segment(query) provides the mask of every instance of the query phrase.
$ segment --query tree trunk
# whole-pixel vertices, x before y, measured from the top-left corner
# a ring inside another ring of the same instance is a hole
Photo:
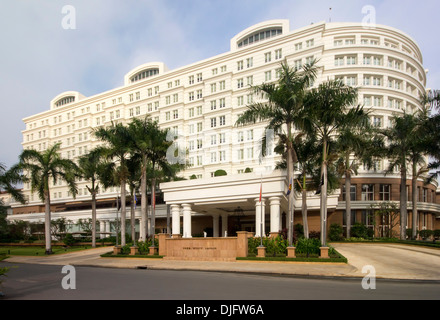
[[[153,177],[152,179],[151,192],[151,198],[152,196],[151,203],[151,210],[152,208],[151,215],[151,235],[154,245],[155,227],[155,203],[156,199],[155,188],[156,178]],[[154,166],[153,169],[154,171]]]
[[[148,233],[148,207],[147,186],[146,165],[146,158],[144,155],[143,160],[141,182],[141,215],[142,227],[140,231],[140,240],[142,241],[146,241]]]
[[[51,240],[51,220],[50,199],[50,193],[48,189],[46,192],[45,190],[45,245],[46,249],[45,254],[49,255],[53,253],[52,251]]]
[[[291,123],[287,123],[288,138],[287,141],[287,169],[288,185],[292,184],[292,189],[290,194],[288,197],[288,212],[287,216],[288,222],[287,220],[288,230],[288,240],[289,246],[293,246],[293,242],[294,230],[293,228],[294,224],[294,214],[295,210],[294,199],[294,174],[293,167],[294,163],[293,150],[293,146],[291,140],[291,134],[292,129],[291,127]]]
[[[92,247],[95,248],[96,248],[96,192],[93,184],[92,186],[92,227]]]
[[[133,243],[133,245],[136,245],[135,230],[135,199],[134,201],[135,197],[134,195],[135,191],[134,188],[131,188],[131,194],[130,213],[131,230],[131,234]]]
[[[307,240],[309,238],[308,219],[308,214],[307,209],[308,211],[307,204],[307,191],[306,187],[305,182],[304,182],[302,190],[302,214],[303,220],[304,236]],[[305,180],[305,175],[304,178]]]
[[[406,236],[407,216],[407,198],[406,183],[407,177],[406,166],[403,164],[401,167],[401,176],[400,197],[400,236],[401,240],[406,240]]]
[[[412,234],[411,236],[413,240],[415,240],[417,236],[418,227],[417,224],[418,219],[417,198],[417,168],[415,164],[413,164],[412,185],[412,204],[413,208],[412,213]]]
[[[347,239],[351,237],[351,174],[348,168],[345,173],[345,189],[346,209],[346,237]]]
[[[121,245],[122,247],[126,245],[126,192],[125,187],[126,189],[126,182],[124,177],[122,180],[121,178]]]
[[[321,243],[324,248],[326,246],[327,230],[327,183],[328,185],[327,178],[327,143],[325,139],[324,141],[323,152],[322,173],[322,177],[323,181],[321,189],[321,206],[320,210],[321,220]]]

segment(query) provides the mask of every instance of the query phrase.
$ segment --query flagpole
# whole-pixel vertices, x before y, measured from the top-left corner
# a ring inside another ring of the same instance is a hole
[[[263,221],[264,215],[263,217],[262,200],[262,175],[261,173],[260,188],[260,223],[260,235],[261,239],[260,243],[260,247],[263,247]]]

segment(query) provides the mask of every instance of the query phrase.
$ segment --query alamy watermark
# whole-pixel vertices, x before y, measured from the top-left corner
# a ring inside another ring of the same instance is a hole
[[[362,20],[362,27],[365,29],[372,29],[376,28],[376,10],[374,6],[370,5],[367,5],[362,8],[363,19]]]
[[[67,30],[71,29],[72,30],[76,29],[76,9],[74,6],[70,5],[66,5],[62,7],[61,13],[64,15],[61,21],[61,25],[63,29]]]
[[[76,289],[76,271],[74,266],[68,265],[64,265],[61,272],[62,274],[66,274],[68,275],[64,276],[61,282],[61,285],[64,290]]]
[[[375,267],[370,265],[363,266],[362,273],[367,275],[362,279],[362,288],[365,290],[375,290],[376,288],[376,272]]]

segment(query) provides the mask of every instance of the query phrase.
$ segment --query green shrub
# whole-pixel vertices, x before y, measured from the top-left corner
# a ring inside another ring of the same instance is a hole
[[[343,236],[343,228],[341,225],[337,224],[332,224],[330,227],[329,235],[329,239],[332,241],[338,241],[342,240]]]
[[[263,238],[263,246],[266,247],[266,255],[271,256],[286,255],[287,253],[288,241],[281,236],[274,238]],[[248,238],[248,255],[253,256],[257,255],[258,248],[261,244],[261,238]]]
[[[220,170],[215,171],[214,175],[215,177],[222,176],[226,176],[227,174],[228,173],[224,170],[222,169],[218,169]]]
[[[440,238],[440,230],[434,230],[433,233],[434,238],[436,239]]]
[[[321,244],[320,240],[315,238],[305,239],[307,238],[300,238],[296,244],[296,253],[301,254],[320,254],[320,250]]]
[[[364,225],[359,223],[355,223],[351,228],[351,236],[355,238],[360,238],[367,239],[372,237],[372,235],[368,228]]]
[[[71,233],[67,233],[69,234],[66,234],[63,240],[63,243],[67,246],[72,246],[76,241]]]
[[[434,235],[434,231],[432,230],[420,230],[419,233],[420,237],[425,240],[426,239],[427,239]]]

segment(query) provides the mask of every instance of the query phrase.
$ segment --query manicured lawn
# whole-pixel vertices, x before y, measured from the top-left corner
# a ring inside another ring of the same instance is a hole
[[[9,246],[11,247],[0,246],[0,257],[5,255],[10,256],[18,255],[21,256],[45,256],[45,247],[25,246]],[[90,249],[91,247],[82,246],[66,248],[57,246],[52,246],[52,250],[54,254],[60,254],[72,252],[81,250]]]

